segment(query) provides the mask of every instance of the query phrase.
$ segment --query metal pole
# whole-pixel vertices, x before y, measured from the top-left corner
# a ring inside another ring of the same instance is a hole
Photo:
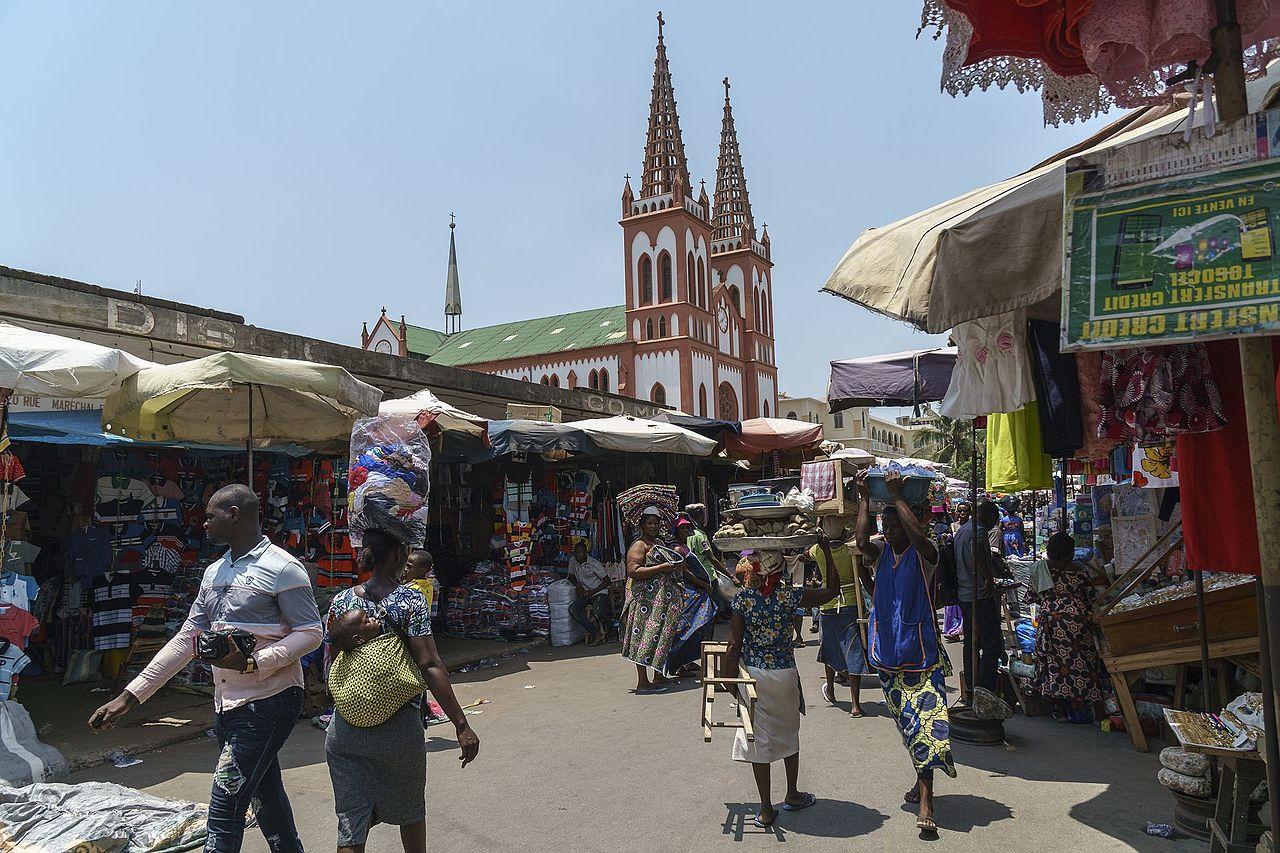
[[[972,598],[970,604],[970,624],[966,629],[971,643],[970,668],[970,707],[976,707],[976,693],[978,673],[979,647],[979,633],[976,616],[976,606],[981,580],[979,557],[979,541],[978,502],[978,455],[975,418],[971,422],[972,466],[971,475],[971,516],[970,523],[972,527]]]
[[[1036,522],[1036,491],[1032,489],[1031,496],[1031,509],[1030,514],[1032,521],[1032,535],[1031,539],[1032,543],[1032,555],[1033,561],[1037,559],[1037,538],[1038,528]]]
[[[252,489],[254,485],[253,458],[253,384],[248,384],[248,429],[246,443],[247,466],[246,483]]]
[[[1210,685],[1210,663],[1203,579],[1203,571],[1194,571],[1196,608],[1198,624],[1198,635],[1200,646],[1200,659],[1202,670],[1202,681],[1201,685],[1202,701],[1202,711],[1209,713],[1214,711],[1216,707],[1212,702],[1212,695]]]
[[[1271,793],[1274,789],[1276,769],[1280,767],[1280,743],[1273,735],[1276,730],[1276,705],[1267,699],[1273,695],[1274,687],[1272,670],[1268,664],[1271,658],[1269,638],[1267,602],[1262,581],[1260,577],[1256,583],[1260,652],[1260,667],[1264,713],[1266,768],[1269,795],[1268,800],[1270,815],[1269,825],[1274,828],[1280,826],[1280,797]]]
[[[1264,677],[1264,697],[1266,712],[1266,740],[1272,760],[1266,763],[1272,820],[1269,832],[1273,840],[1278,829],[1277,798],[1280,789],[1280,764],[1272,750],[1277,741],[1275,691],[1280,685],[1280,655],[1273,656],[1270,651],[1280,649],[1280,619],[1268,619],[1265,614],[1280,613],[1280,424],[1277,420],[1276,376],[1271,337],[1244,337],[1239,342],[1246,419],[1260,561],[1259,639],[1261,668],[1270,678]],[[1215,0],[1218,23],[1212,33],[1215,93],[1218,113],[1225,122],[1245,117],[1249,108],[1244,76],[1243,47],[1235,0]]]

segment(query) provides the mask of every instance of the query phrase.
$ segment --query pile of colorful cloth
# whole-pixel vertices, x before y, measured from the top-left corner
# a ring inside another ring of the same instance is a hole
[[[351,541],[358,546],[365,530],[379,529],[412,546],[421,547],[425,540],[428,518],[429,469],[431,453],[427,439],[415,425],[403,423],[394,418],[376,417],[357,421],[352,431],[350,467],[348,473]]]
[[[476,563],[475,569],[450,588],[446,616],[446,633],[455,636],[478,639],[511,639],[530,636],[548,636],[550,628],[550,614],[548,598],[548,585],[559,577],[553,570],[533,566],[528,570],[526,585],[518,592],[511,590],[507,568],[488,561]]]
[[[661,515],[664,536],[670,532],[679,509],[679,499],[676,489],[670,485],[644,484],[628,489],[618,494],[616,500],[619,511],[625,523],[632,529],[638,529],[642,514],[648,507],[655,507]]]

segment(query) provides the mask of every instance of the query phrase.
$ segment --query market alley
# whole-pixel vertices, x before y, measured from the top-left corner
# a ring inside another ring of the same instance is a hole
[[[698,693],[690,679],[660,695],[633,696],[634,668],[618,657],[617,646],[540,648],[494,667],[454,676],[460,702],[490,699],[471,721],[485,741],[479,759],[465,770],[458,769],[450,725],[430,729],[427,793],[430,849],[452,853],[560,850],[603,851],[690,851],[724,847],[763,849],[782,842],[802,850],[898,849],[917,838],[913,811],[904,810],[900,793],[913,778],[897,730],[884,711],[880,689],[863,688],[865,719],[850,720],[846,705],[831,709],[820,697],[821,672],[813,642],[796,654],[803,676],[807,713],[802,724],[802,784],[820,798],[816,808],[781,817],[776,833],[751,826],[754,790],[749,776],[729,759],[732,736],[721,731],[706,745],[698,721]],[[1006,723],[1007,745],[992,748],[955,744],[959,780],[938,780],[940,839],[950,851],[1049,849],[1187,851],[1202,849],[1199,842],[1146,837],[1145,820],[1169,821],[1174,800],[1156,781],[1157,755],[1134,753],[1125,735],[1018,715]],[[306,849],[330,851],[336,833],[332,794],[320,730],[301,722],[280,757]],[[75,775],[71,781],[109,780],[164,796],[206,802],[217,749],[210,738],[141,755],[145,763],[120,770],[106,765]],[[370,850],[395,850],[398,837],[393,827],[376,827],[370,837]],[[245,851],[266,852],[261,834],[246,834]],[[719,719],[729,711],[724,697],[717,701]]]

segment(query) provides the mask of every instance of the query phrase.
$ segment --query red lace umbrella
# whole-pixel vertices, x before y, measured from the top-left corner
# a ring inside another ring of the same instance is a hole
[[[1021,92],[1030,89],[1041,91],[1046,123],[1057,124],[1098,114],[1110,106],[1137,107],[1167,101],[1182,87],[1168,83],[1192,65],[1198,69],[1210,61],[1212,32],[1217,22],[1215,0],[939,0],[925,0],[921,31],[931,28],[946,39],[943,61],[942,89],[953,95],[968,94],[975,88],[1016,86]],[[1269,0],[1237,0],[1236,9],[1242,32],[1247,73],[1261,75],[1269,61],[1280,54],[1280,5]]]

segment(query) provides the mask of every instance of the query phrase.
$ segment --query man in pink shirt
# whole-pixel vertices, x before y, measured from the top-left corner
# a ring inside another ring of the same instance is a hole
[[[302,848],[282,780],[277,756],[299,716],[303,701],[303,677],[299,659],[322,644],[323,629],[308,575],[299,560],[271,543],[260,533],[258,496],[246,485],[231,485],[217,491],[208,502],[205,528],[211,542],[229,545],[228,552],[207,568],[186,623],[121,694],[94,712],[88,723],[94,730],[111,729],[124,714],[150,697],[193,659],[193,641],[205,630],[241,629],[254,633],[258,645],[248,657],[232,644],[230,654],[210,662],[215,674],[215,729],[221,749],[210,799],[206,852],[235,853],[241,849],[246,812],[251,800],[257,802],[256,817],[273,853],[301,853]]]

